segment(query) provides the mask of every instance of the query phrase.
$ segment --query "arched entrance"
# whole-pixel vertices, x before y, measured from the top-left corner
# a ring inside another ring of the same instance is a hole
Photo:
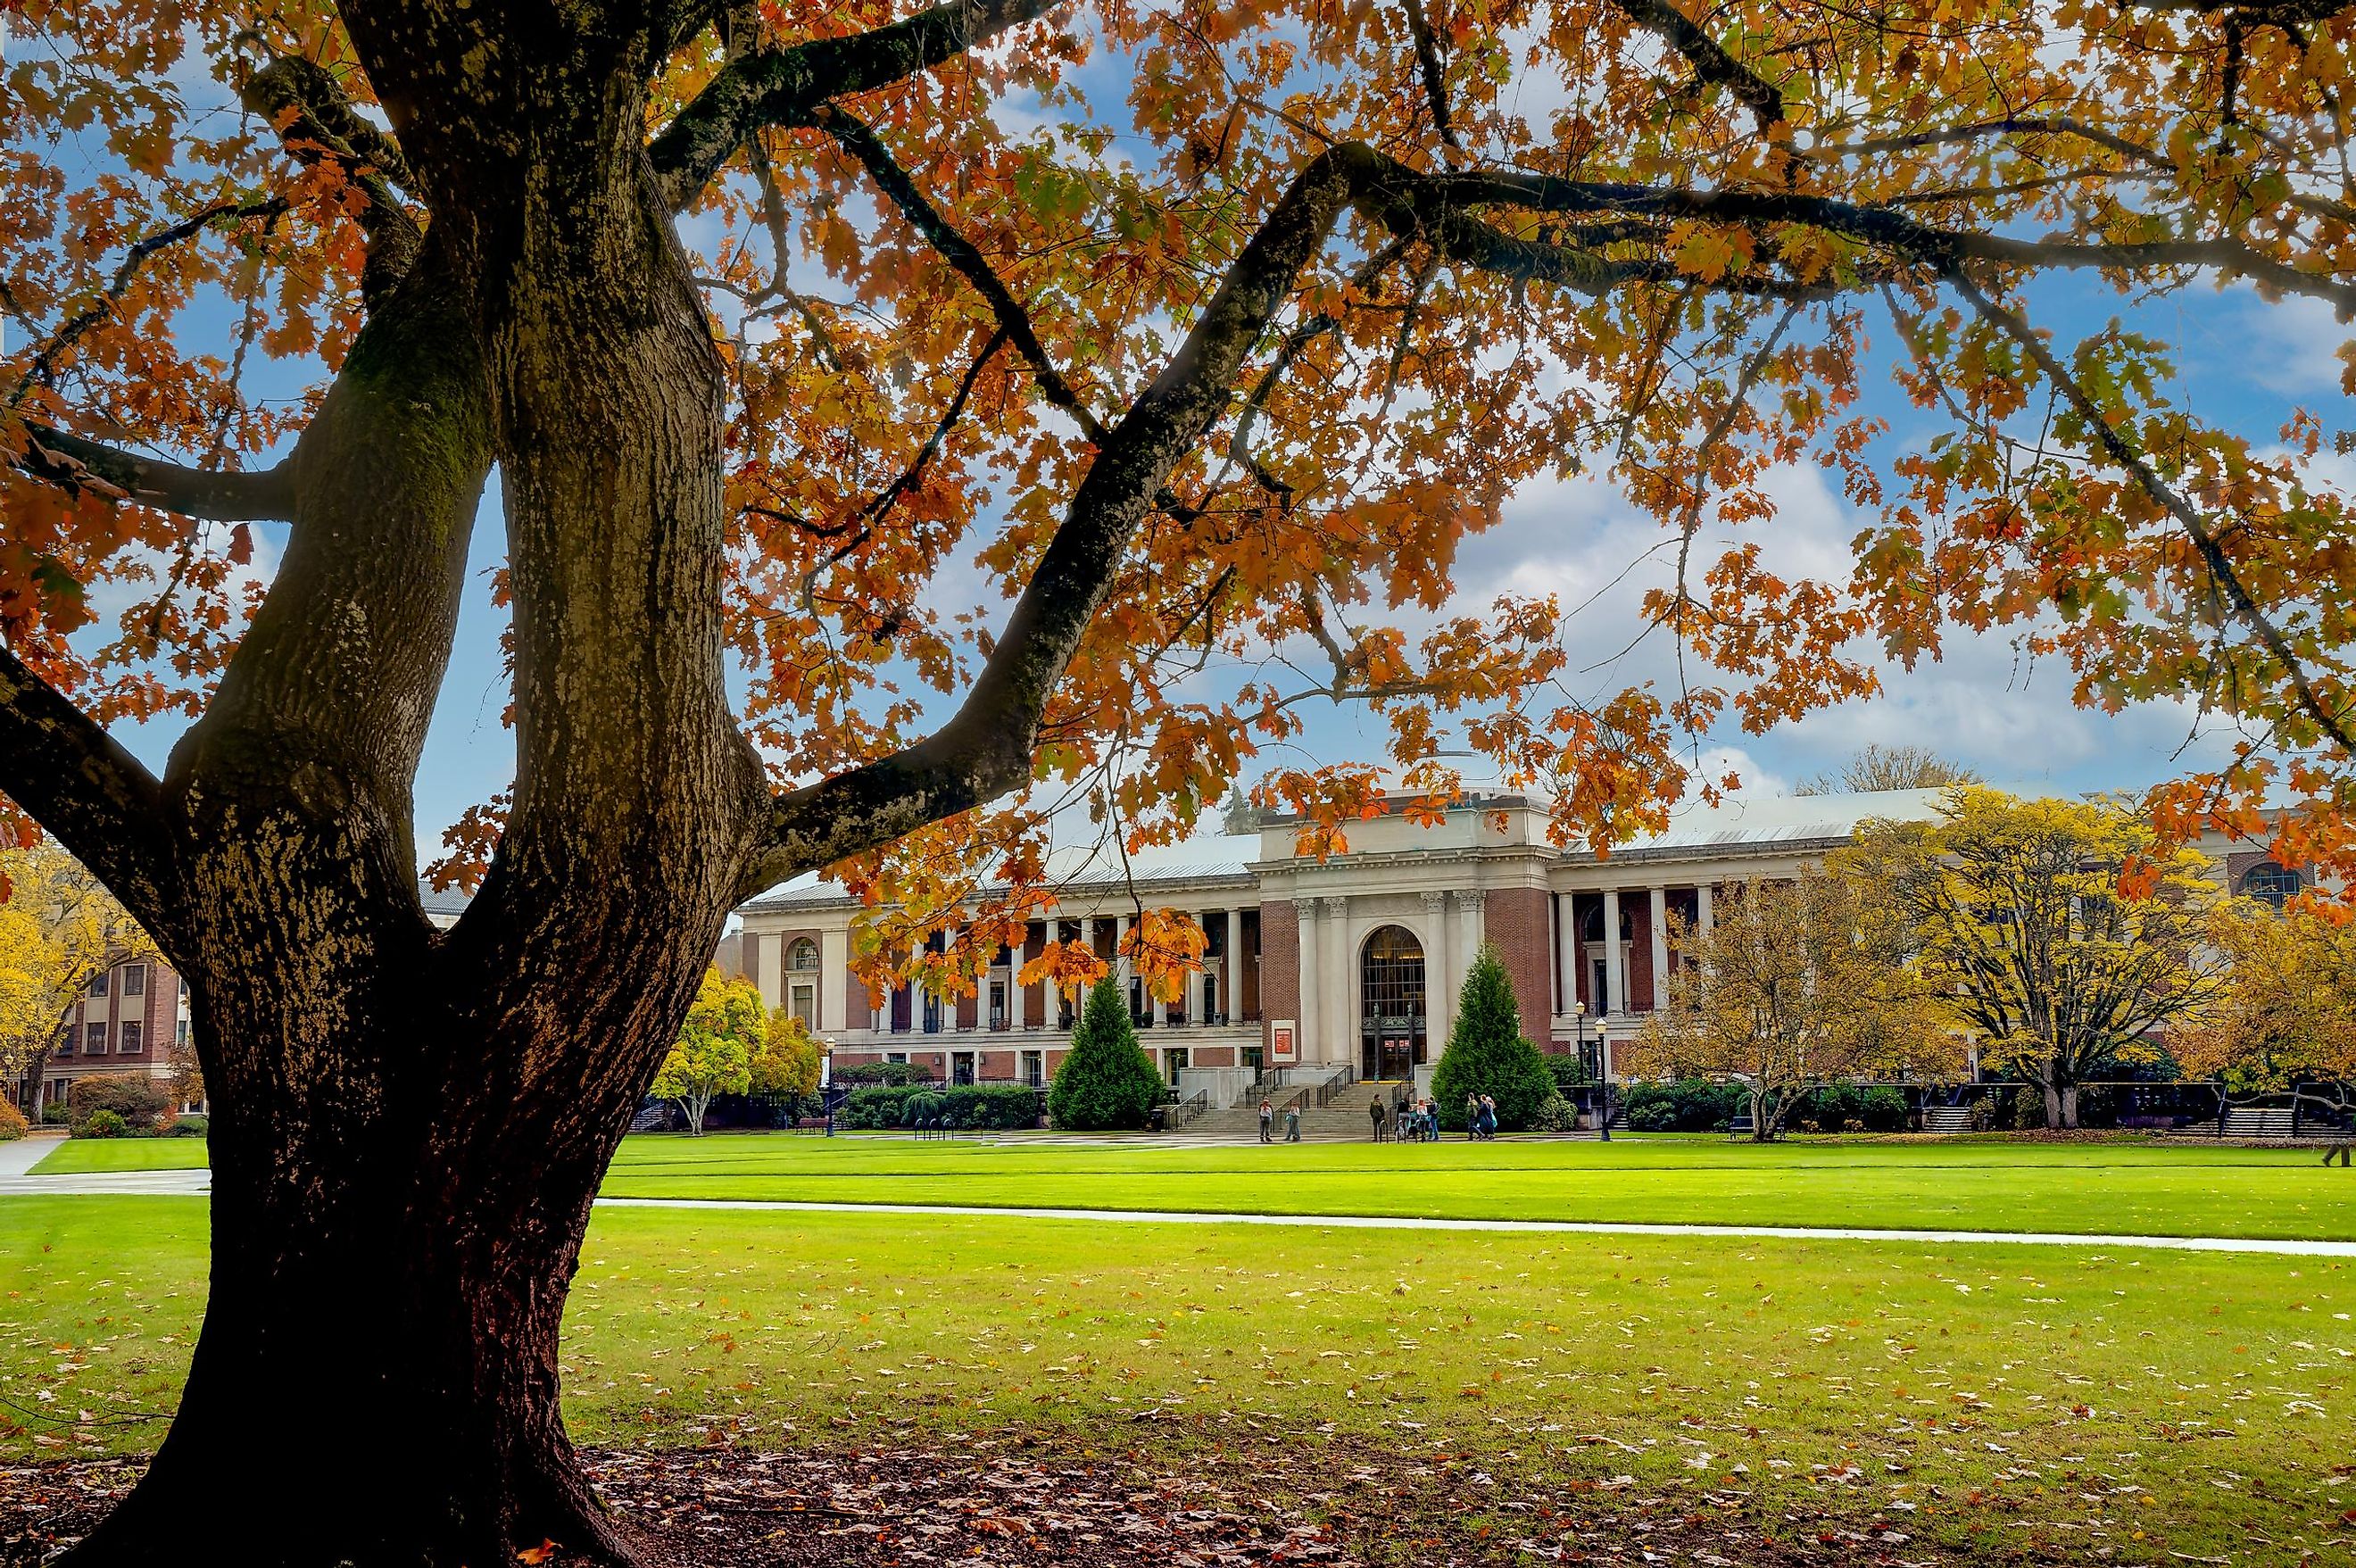
[[[1425,969],[1421,944],[1409,931],[1397,925],[1385,925],[1369,935],[1361,951],[1361,1075],[1369,1079],[1406,1080],[1413,1078],[1415,1067],[1425,1059],[1427,1047]]]

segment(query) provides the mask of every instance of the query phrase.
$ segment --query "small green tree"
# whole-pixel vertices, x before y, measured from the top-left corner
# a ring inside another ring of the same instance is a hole
[[[1463,983],[1455,1025],[1433,1078],[1432,1093],[1444,1126],[1462,1128],[1465,1101],[1471,1094],[1487,1094],[1495,1101],[1500,1128],[1515,1131],[1527,1127],[1557,1089],[1542,1053],[1521,1033],[1517,1006],[1510,981],[1495,946],[1485,942],[1477,953]]]
[[[715,969],[707,971],[680,1036],[666,1058],[652,1087],[656,1096],[678,1102],[693,1134],[701,1136],[709,1102],[719,1093],[747,1093],[751,1085],[751,1063],[754,1048],[765,1039],[768,1015],[756,987],[744,981],[728,981]]]
[[[1063,1130],[1091,1131],[1141,1128],[1165,1092],[1162,1079],[1139,1043],[1126,1004],[1111,976],[1106,975],[1092,987],[1070,1047],[1057,1069],[1049,1090],[1049,1111],[1054,1125]]]

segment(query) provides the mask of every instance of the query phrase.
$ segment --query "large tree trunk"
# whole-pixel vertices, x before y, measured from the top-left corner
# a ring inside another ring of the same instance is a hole
[[[597,1183],[690,1004],[768,818],[766,781],[729,712],[722,679],[722,396],[711,334],[643,160],[641,96],[608,90],[612,59],[532,60],[511,37],[459,81],[435,65],[379,89],[447,117],[413,142],[438,199],[425,253],[409,284],[375,305],[345,375],[297,451],[301,499],[285,562],[215,702],[166,772],[177,897],[157,936],[191,983],[198,1051],[215,1103],[212,1294],[178,1415],[145,1480],[73,1556],[74,1567],[177,1560],[192,1519],[244,1519],[228,1550],[252,1563],[486,1568],[544,1541],[616,1561],[628,1552],[579,1475],[559,1412],[558,1329]],[[471,909],[446,936],[426,925],[416,900],[411,782],[446,658],[473,515],[493,461],[503,472],[515,628],[516,790],[498,854]],[[438,135],[462,128],[465,161],[437,168]]]
[[[212,1293],[177,1414],[146,1478],[73,1556],[76,1564],[169,1562],[185,1552],[190,1520],[209,1519],[238,1562],[273,1566],[512,1563],[516,1545],[551,1540],[595,1556],[623,1558],[626,1548],[580,1476],[559,1411],[558,1330],[594,1185],[592,1161],[542,1162],[540,1149],[510,1151],[513,1179],[463,1191],[433,1166],[411,1119],[375,1118],[353,1131],[368,1143],[325,1167],[290,1153],[253,1116],[230,1112],[213,1123]]]

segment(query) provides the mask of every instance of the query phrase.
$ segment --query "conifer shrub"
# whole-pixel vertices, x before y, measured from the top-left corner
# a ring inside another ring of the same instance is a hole
[[[1153,1108],[1166,1097],[1163,1079],[1140,1045],[1124,997],[1108,974],[1092,987],[1070,1047],[1055,1073],[1049,1090],[1049,1113],[1055,1128],[1075,1131],[1133,1130],[1146,1126]]]
[[[1486,1093],[1495,1101],[1500,1129],[1515,1132],[1529,1127],[1544,1104],[1559,1092],[1544,1056],[1521,1032],[1517,1004],[1500,955],[1493,944],[1483,943],[1470,967],[1461,993],[1456,1022],[1433,1078],[1431,1092],[1443,1126],[1460,1131],[1463,1126],[1467,1095]]]

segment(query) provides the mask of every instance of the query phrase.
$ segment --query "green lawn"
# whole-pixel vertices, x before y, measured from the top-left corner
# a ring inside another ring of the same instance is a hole
[[[2314,1153],[2211,1147],[2190,1141],[2054,1144],[1965,1140],[1899,1143],[1790,1142],[1763,1147],[1716,1138],[1430,1144],[1311,1144],[1215,1148],[1178,1144],[1060,1145],[1051,1141],[921,1144],[893,1136],[823,1139],[768,1134],[641,1136],[626,1140],[605,1188],[608,1195],[1287,1213],[1530,1219],[2356,1240],[2356,1174],[2321,1168]]]
[[[1922,1544],[2066,1558],[2172,1565],[2185,1557],[2266,1563],[2346,1552],[2355,1509],[2356,1264],[2335,1261],[1834,1242],[1708,1243],[1655,1238],[1517,1237],[765,1212],[605,1210],[595,1219],[566,1325],[568,1417],[591,1443],[699,1443],[723,1426],[741,1443],[868,1443],[941,1426],[1211,1455],[1247,1430],[1411,1455],[1472,1452],[1509,1487],[1527,1477],[1578,1489],[1627,1477],[1676,1494],[1748,1493],[1751,1507],[1886,1510]],[[108,1420],[170,1410],[203,1302],[205,1203],[196,1198],[0,1198],[0,1459],[150,1447],[161,1423]]]
[[[115,1139],[69,1138],[61,1142],[35,1165],[32,1175],[49,1176],[106,1172],[200,1168],[208,1165],[207,1141],[201,1137],[145,1137]]]

